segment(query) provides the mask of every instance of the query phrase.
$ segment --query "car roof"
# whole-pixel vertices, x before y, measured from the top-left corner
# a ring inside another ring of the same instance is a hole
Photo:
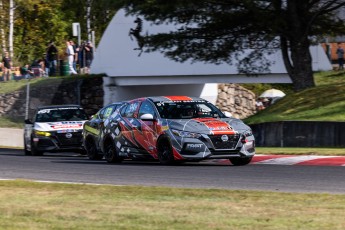
[[[183,101],[187,102],[198,101],[203,101],[207,102],[208,101],[202,98],[197,97],[181,96],[157,96],[153,97],[146,97],[153,102],[157,102],[172,101]]]
[[[122,101],[120,102],[113,102],[108,104],[103,107],[102,108],[112,105],[120,105],[126,102]]]
[[[38,110],[45,109],[49,109],[62,108],[77,107],[81,109],[83,109],[80,105],[74,104],[76,105],[72,104],[68,104],[66,105],[57,105],[41,106],[37,107]]]

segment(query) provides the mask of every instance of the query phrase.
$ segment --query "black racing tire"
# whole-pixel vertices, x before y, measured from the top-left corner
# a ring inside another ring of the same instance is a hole
[[[24,140],[24,152],[25,156],[31,156],[32,155],[31,150],[30,152],[27,148],[25,137]]]
[[[109,141],[105,144],[104,153],[105,158],[108,163],[121,163],[123,160],[123,158],[119,156],[118,152],[115,147],[113,143],[114,142]]]
[[[168,138],[164,138],[160,139],[157,145],[158,155],[159,162],[164,165],[171,165],[176,163],[174,159],[173,153],[172,146]]]
[[[42,156],[43,155],[43,151],[39,151],[35,146],[32,140],[31,142],[31,155],[34,156]]]
[[[229,159],[231,163],[235,166],[241,166],[246,165],[250,163],[253,157],[242,157],[240,158],[233,158]]]
[[[85,141],[85,146],[86,154],[90,160],[100,160],[104,157],[98,151],[97,147],[95,143],[91,138],[87,138]]]

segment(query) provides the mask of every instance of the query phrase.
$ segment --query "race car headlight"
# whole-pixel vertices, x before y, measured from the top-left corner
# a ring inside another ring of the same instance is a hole
[[[39,131],[35,130],[34,132],[36,136],[43,136],[47,137],[51,136],[51,133],[43,131]]]
[[[247,137],[249,136],[253,136],[253,134],[251,130],[248,130],[244,132],[243,135]]]
[[[201,137],[201,134],[190,132],[178,130],[172,129],[172,133],[177,136],[185,138],[197,138]]]
[[[248,130],[244,132],[241,139],[241,142],[244,144],[248,142],[247,137],[252,136],[254,135],[252,134],[251,130]]]

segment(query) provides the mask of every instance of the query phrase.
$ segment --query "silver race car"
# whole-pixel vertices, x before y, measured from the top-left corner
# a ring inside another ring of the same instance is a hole
[[[158,160],[163,164],[169,164],[186,161],[199,161],[207,159],[228,159],[234,165],[246,165],[250,162],[255,153],[255,140],[250,128],[240,120],[232,117],[227,117],[216,107],[211,103],[201,98],[182,96],[161,96],[155,97],[138,98],[125,103],[104,121],[104,126],[99,135],[99,144],[105,158],[109,162],[120,162],[124,159],[149,159]]]
[[[85,152],[82,146],[82,132],[83,124],[88,120],[88,116],[80,106],[76,105],[58,105],[56,106],[46,106],[37,108],[33,120],[25,120],[24,139],[24,147],[25,155],[41,155],[45,152],[74,151],[85,155]]]

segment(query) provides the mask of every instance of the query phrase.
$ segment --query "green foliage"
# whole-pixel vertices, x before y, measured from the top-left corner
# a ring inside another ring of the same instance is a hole
[[[17,18],[15,22],[16,27],[14,37],[14,49],[18,60],[25,63],[31,64],[33,60],[35,60],[43,58],[48,44],[50,40],[56,41],[61,50],[64,44],[64,39],[70,26],[63,18],[60,7],[62,0],[49,1],[31,0],[23,0],[17,2]]]
[[[64,0],[61,6],[61,10],[65,13],[65,18],[70,24],[74,22],[79,22],[82,28],[81,33],[82,40],[88,40],[87,21],[86,14],[88,3],[89,1],[91,4],[91,13],[90,18],[92,22],[92,30],[95,31],[96,37],[96,43],[98,43],[104,31],[107,27],[110,21],[118,9],[115,5],[116,1],[110,0]],[[70,38],[72,35],[70,32]]]
[[[35,60],[43,58],[43,54],[46,52],[47,46],[50,41],[54,41],[59,50],[60,59],[64,59],[65,39],[71,39],[78,40],[72,36],[72,22],[79,22],[81,25],[82,39],[87,41],[86,20],[86,1],[84,0],[14,0],[15,5],[14,16],[14,33],[13,37],[14,55],[13,60],[15,65],[31,64]],[[117,9],[113,3],[117,1],[101,0],[91,0],[92,5],[91,10],[91,30],[95,30],[96,42],[99,41],[104,31]],[[0,26],[4,29],[6,44],[3,48],[8,49],[9,17],[9,0],[3,0],[3,7],[0,11]]]

